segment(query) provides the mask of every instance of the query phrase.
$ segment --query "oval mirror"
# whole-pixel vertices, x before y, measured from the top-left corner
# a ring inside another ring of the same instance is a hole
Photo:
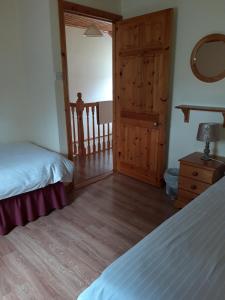
[[[192,52],[191,59],[191,67],[193,72],[196,77],[202,81],[207,82],[214,82],[225,78],[225,35],[221,34],[212,34],[203,38],[197,43]]]

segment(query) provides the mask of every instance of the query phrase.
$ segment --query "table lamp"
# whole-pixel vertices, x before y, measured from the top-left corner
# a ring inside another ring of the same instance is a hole
[[[219,136],[219,132],[220,124],[218,123],[200,123],[199,126],[197,135],[197,139],[198,141],[202,141],[206,143],[205,145],[204,154],[201,159],[207,161],[211,159],[209,153],[210,155],[210,142],[215,142],[220,140]]]

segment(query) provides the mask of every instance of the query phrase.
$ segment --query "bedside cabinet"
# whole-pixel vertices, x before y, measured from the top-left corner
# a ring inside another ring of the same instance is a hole
[[[222,162],[218,162],[213,160],[207,161],[202,160],[201,158],[203,154],[198,152],[196,152],[181,159],[180,160],[180,171],[179,178],[178,197],[175,203],[175,207],[180,208],[184,207],[187,204],[207,189],[211,185],[224,176],[225,169],[225,157],[213,157],[213,158],[224,162],[224,165]]]

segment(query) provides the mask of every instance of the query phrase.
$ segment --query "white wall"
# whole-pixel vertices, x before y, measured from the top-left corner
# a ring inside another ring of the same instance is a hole
[[[50,18],[50,6],[48,1],[44,0],[20,0],[18,4],[18,9],[20,17],[20,26],[22,45],[22,49],[25,73],[27,100],[26,112],[27,132],[28,139],[38,144],[56,151],[60,151],[58,120],[56,100],[55,81],[55,73],[52,50],[52,38]]]
[[[177,160],[183,156],[194,151],[202,150],[203,144],[196,141],[196,137],[198,125],[201,122],[213,121],[222,123],[222,118],[220,114],[215,113],[191,112],[190,123],[183,123],[183,113],[173,107],[179,104],[205,105],[225,107],[225,80],[214,83],[205,83],[198,80],[192,73],[190,66],[190,56],[195,43],[204,36],[213,33],[221,33],[225,34],[225,0],[218,0],[214,1],[208,0],[150,0],[122,0],[122,13],[125,18],[163,9],[173,7],[176,9],[176,42],[174,46],[175,58],[174,72],[172,77],[173,83],[171,87],[172,106],[169,142],[169,166],[175,166],[178,164]],[[218,143],[218,153],[225,156],[225,128],[221,132],[223,140]]]
[[[91,102],[107,100],[112,100],[112,39],[107,33],[102,37],[83,37],[84,29],[72,27],[66,27],[67,52],[69,87],[69,93],[70,101],[77,101],[77,92],[82,92],[82,97],[85,102]]]
[[[56,151],[61,151],[59,133],[58,119],[55,86],[55,72],[53,64],[53,55],[52,40],[54,36],[51,31],[50,16],[50,6],[49,1],[43,0],[5,0],[0,2],[0,37],[1,41],[0,48],[0,135],[0,142],[31,141]],[[60,100],[63,104],[63,94]],[[57,19],[57,10],[55,10],[55,15]],[[58,22],[56,25],[58,35]],[[60,63],[60,55],[58,59]]]
[[[79,4],[91,7],[106,11],[118,14],[121,14],[121,1],[119,0],[82,0],[71,0],[68,2],[73,2]]]
[[[24,112],[26,109],[26,100],[23,62],[22,57],[20,33],[18,32],[19,18],[17,11],[17,0],[9,0],[7,1],[1,1],[0,6],[0,81],[0,142],[9,142],[22,140],[26,139],[26,121],[24,118]]]

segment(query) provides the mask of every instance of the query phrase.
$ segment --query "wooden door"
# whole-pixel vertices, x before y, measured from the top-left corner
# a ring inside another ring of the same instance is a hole
[[[122,173],[157,186],[161,186],[165,164],[166,134],[166,126],[168,99],[169,56],[170,51],[171,33],[172,9],[166,10],[137,17],[119,22],[116,27],[116,121],[116,158],[117,170]]]

